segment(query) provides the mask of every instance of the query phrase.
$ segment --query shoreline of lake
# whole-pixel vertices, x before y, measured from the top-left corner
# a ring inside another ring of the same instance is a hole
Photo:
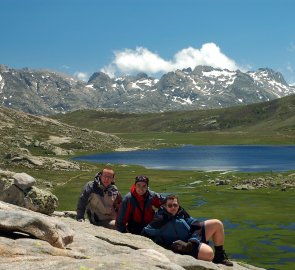
[[[125,148],[118,151],[106,153],[100,153],[75,157],[74,160],[86,161],[100,163],[139,165],[143,166],[149,169],[172,170],[196,170],[209,172],[210,171],[220,171],[225,172],[230,171],[253,172],[267,172],[271,171],[276,172],[291,171],[295,169],[295,145],[215,145],[205,146],[183,145],[179,147],[155,149],[147,149]]]

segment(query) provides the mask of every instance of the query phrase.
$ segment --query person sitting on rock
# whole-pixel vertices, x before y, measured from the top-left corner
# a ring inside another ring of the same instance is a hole
[[[233,262],[229,261],[223,248],[224,242],[224,228],[222,222],[217,219],[212,219],[200,222],[193,218],[179,205],[179,201],[177,197],[173,195],[166,196],[166,202],[161,206],[151,223],[146,226],[142,231],[142,235],[151,239],[156,243],[177,253],[190,255],[198,259],[208,261],[212,261],[217,264],[223,264],[229,266],[233,266]],[[215,247],[215,255],[213,250],[209,245],[209,239],[212,239]]]
[[[119,210],[118,215],[116,220],[116,224],[117,230],[123,233],[127,232],[135,234],[140,234],[143,228],[153,219],[155,212],[153,207],[159,208],[164,198],[158,194],[148,189],[149,182],[149,178],[146,176],[137,176],[135,179],[135,183],[132,185],[131,190],[124,198]]]
[[[86,184],[79,198],[77,208],[77,214],[76,219],[79,221],[84,221],[85,210],[89,220],[92,224],[99,226],[103,226],[108,228],[115,229],[115,221],[120,205],[122,201],[122,197],[118,189],[115,185],[114,173],[113,169],[109,168],[105,168],[95,176],[94,181],[91,181]]]

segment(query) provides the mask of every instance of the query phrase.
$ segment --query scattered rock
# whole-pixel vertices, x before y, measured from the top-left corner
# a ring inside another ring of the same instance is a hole
[[[287,176],[285,176],[281,174],[276,174],[278,175],[273,175],[269,176],[261,177],[250,179],[244,179],[239,181],[237,178],[232,176],[224,178],[221,179],[217,177],[214,179],[208,179],[208,184],[213,185],[219,186],[232,184],[232,188],[235,190],[248,190],[266,188],[277,188],[283,191],[285,191],[289,189],[294,189],[295,187],[295,174],[290,174]]]
[[[24,166],[29,167],[35,167],[46,168],[56,170],[80,170],[80,166],[77,162],[64,160],[65,159],[61,159],[49,157],[40,157],[28,155],[20,154],[10,153],[5,155],[5,157],[9,162],[13,163],[17,163]]]
[[[219,186],[220,185],[227,185],[231,183],[231,180],[224,179],[220,179],[217,181],[215,181],[215,185]]]
[[[232,188],[235,190],[250,190],[255,189],[253,186],[249,185],[237,185]]]
[[[80,167],[78,163],[68,161],[60,159],[54,159],[52,163],[52,169],[57,170],[80,170]]]
[[[71,137],[67,137],[63,136],[65,137],[53,136],[49,136],[49,140],[47,142],[51,144],[57,145],[65,143],[67,143],[71,142],[72,138]],[[83,132],[83,129],[82,130]]]

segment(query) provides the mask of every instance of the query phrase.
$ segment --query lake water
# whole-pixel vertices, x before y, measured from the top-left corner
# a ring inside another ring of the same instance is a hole
[[[73,158],[76,160],[101,163],[122,164],[132,164],[141,165],[147,168],[161,169],[166,170],[191,170],[214,171],[241,171],[245,172],[280,171],[284,171],[295,170],[295,146],[267,146],[261,145],[249,146],[245,145],[241,146],[203,146],[183,145],[185,146],[174,148],[166,148],[154,150],[141,150],[121,152],[101,153]]]

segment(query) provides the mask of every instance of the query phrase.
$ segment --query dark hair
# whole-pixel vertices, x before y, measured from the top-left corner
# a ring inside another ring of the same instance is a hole
[[[139,182],[147,183],[146,184],[148,187],[149,183],[149,178],[147,176],[139,175],[141,176],[136,176],[135,179],[135,184]]]
[[[177,196],[173,194],[169,194],[171,195],[166,196],[165,201],[164,199],[163,204],[167,204],[165,203],[169,200],[173,200],[176,199],[179,204],[179,200]]]

